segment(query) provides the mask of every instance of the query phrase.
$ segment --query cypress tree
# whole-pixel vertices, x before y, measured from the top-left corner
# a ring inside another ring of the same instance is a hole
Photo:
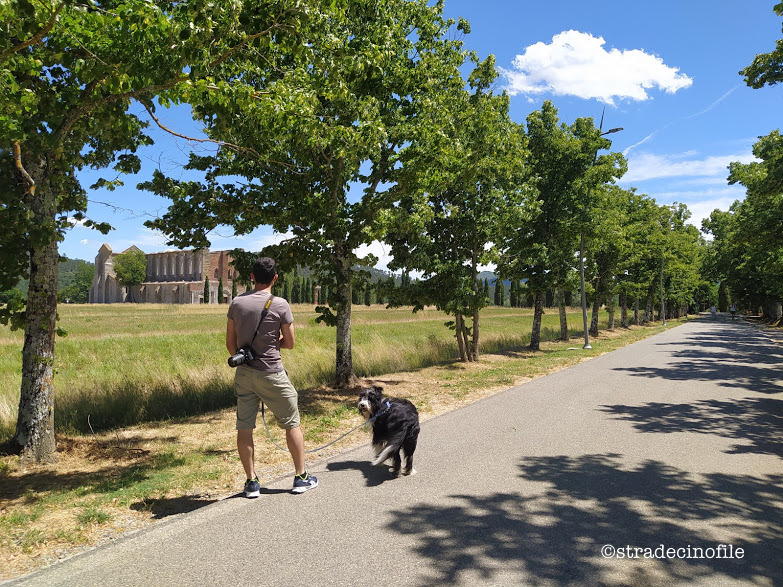
[[[224,288],[223,284],[222,275],[219,279],[217,294],[217,303],[219,304],[223,303]]]
[[[208,305],[209,301],[209,292],[210,294],[209,281],[208,276],[205,275],[204,285],[203,296],[203,303]]]
[[[727,312],[729,308],[731,302],[730,293],[725,281],[720,283],[718,291],[718,311],[723,312]]]

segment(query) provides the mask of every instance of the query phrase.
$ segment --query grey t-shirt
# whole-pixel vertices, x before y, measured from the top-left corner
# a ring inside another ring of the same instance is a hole
[[[279,372],[284,371],[280,351],[280,334],[281,324],[288,324],[293,323],[293,317],[289,304],[285,299],[275,296],[267,315],[261,323],[252,346],[253,353],[257,358],[247,364],[252,367],[267,372]],[[259,324],[261,314],[270,295],[268,292],[261,292],[251,291],[236,297],[230,304],[227,315],[234,323],[237,335],[237,344],[239,348],[249,345]]]

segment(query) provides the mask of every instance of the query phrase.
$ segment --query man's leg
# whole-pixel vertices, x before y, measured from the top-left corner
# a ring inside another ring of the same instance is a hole
[[[302,428],[298,426],[296,428],[288,429],[286,431],[286,438],[287,446],[292,457],[295,467],[295,471],[298,476],[305,472],[305,458]]]
[[[237,430],[237,445],[239,456],[246,474],[246,479],[254,479],[256,475],[254,469],[254,452],[253,429]]]

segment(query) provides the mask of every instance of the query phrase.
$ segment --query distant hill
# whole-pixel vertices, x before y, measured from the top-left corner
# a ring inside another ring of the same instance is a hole
[[[73,259],[63,258],[58,265],[58,292],[59,292],[73,283],[79,270],[84,265],[88,265],[92,270],[94,267],[94,263],[79,259]],[[28,280],[22,279],[16,287],[19,290],[26,296],[29,285]]]

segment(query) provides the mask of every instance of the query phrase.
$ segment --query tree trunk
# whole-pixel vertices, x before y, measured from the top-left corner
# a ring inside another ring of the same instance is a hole
[[[589,332],[593,336],[598,336],[599,332],[598,326],[599,314],[601,303],[600,297],[597,292],[594,300],[592,309],[591,324]]]
[[[467,355],[464,337],[464,332],[463,319],[461,313],[455,313],[455,330],[457,341],[460,359],[461,362],[467,362]]]
[[[640,318],[639,314],[640,306],[639,299],[640,298],[636,297],[634,303],[634,322],[633,320],[634,325],[639,326],[640,324]]]
[[[25,327],[25,336],[22,354],[22,377],[19,407],[15,439],[21,449],[22,459],[37,462],[52,460],[56,448],[54,429],[54,371],[55,331],[57,311],[57,276],[58,266],[57,235],[54,226],[56,210],[56,195],[49,192],[48,186],[39,184],[34,196],[28,195],[31,213],[39,220],[41,227],[52,227],[45,230],[43,243],[34,245],[30,254],[30,276]]]
[[[530,346],[531,350],[540,350],[540,334],[542,317],[543,313],[544,293],[543,291],[537,291],[534,295],[534,318],[532,328]]]
[[[621,314],[621,328],[628,328],[628,305],[627,294],[623,292],[620,294]]]
[[[560,341],[569,341],[569,336],[565,298],[565,294],[562,286],[558,286],[556,291],[558,300],[560,323]]]
[[[343,389],[354,387],[359,383],[352,366],[351,325],[351,286],[350,275],[346,280],[344,275],[337,287],[336,303],[337,315],[336,354],[336,387]]]
[[[471,360],[477,362],[479,359],[479,353],[478,349],[479,345],[479,310],[474,308],[473,315],[473,327],[471,349]]]
[[[613,294],[607,302],[608,310],[608,323],[607,330],[612,332],[615,328],[615,305],[614,296]]]

